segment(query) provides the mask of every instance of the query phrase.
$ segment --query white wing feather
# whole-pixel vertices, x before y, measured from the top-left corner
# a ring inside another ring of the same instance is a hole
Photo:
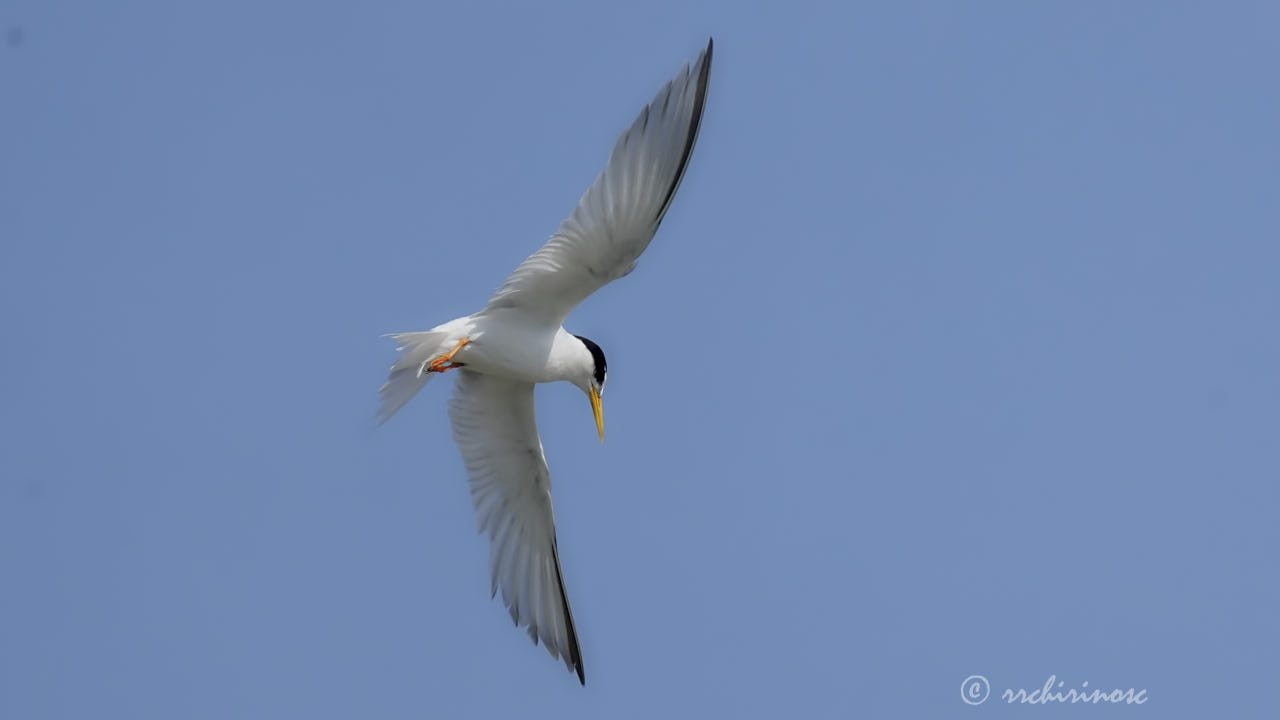
[[[533,384],[460,370],[450,409],[454,438],[461,450],[470,479],[471,493],[481,531],[489,535],[492,591],[495,596],[500,588],[503,600],[517,626],[525,626],[536,644],[540,640],[553,657],[561,658],[585,685],[581,653],[559,562],[551,495],[551,480],[536,424]]]
[[[681,181],[696,142],[707,92],[713,47],[710,41],[690,69],[687,64],[660,92],[616,142],[607,165],[550,241],[515,269],[489,303],[488,309],[517,308],[539,320],[559,325],[580,302],[606,284],[629,273],[653,237]]]

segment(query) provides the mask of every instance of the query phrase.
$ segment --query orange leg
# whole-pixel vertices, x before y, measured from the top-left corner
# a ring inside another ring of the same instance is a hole
[[[433,372],[442,373],[455,368],[463,367],[466,363],[456,363],[451,360],[457,352],[470,343],[469,338],[462,338],[454,348],[431,362],[427,368],[428,372]]]

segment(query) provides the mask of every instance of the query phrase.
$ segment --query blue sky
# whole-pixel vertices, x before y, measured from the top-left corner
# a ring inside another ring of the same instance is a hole
[[[469,4],[15,3],[0,6],[0,438],[0,715],[6,718],[715,717],[1087,716],[1102,708],[1008,707],[995,695],[1058,678],[1070,686],[1146,688],[1148,704],[1109,711],[1127,717],[1246,717],[1266,714],[1279,660],[1280,453],[1280,100],[1274,91],[1280,9],[1273,3],[912,3],[744,6],[734,3],[586,3],[534,9]],[[388,425],[375,430],[376,390],[395,354],[383,332],[422,329],[478,309],[511,269],[545,240],[600,169],[618,132],[711,35],[716,59],[701,140],[675,203],[636,272],[585,303],[568,324],[608,352],[607,443],[599,445],[583,393],[567,385],[539,388],[539,419],[555,482],[561,553],[586,661],[586,688],[521,634],[488,593],[487,561],[444,410],[452,381],[436,382]],[[985,675],[994,696],[977,709],[960,701],[961,681]]]

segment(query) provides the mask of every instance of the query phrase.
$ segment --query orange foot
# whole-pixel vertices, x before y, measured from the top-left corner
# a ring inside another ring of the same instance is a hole
[[[433,372],[442,373],[452,369],[465,366],[465,363],[458,363],[452,362],[452,359],[457,352],[470,343],[469,338],[463,337],[454,348],[431,362],[427,368],[428,372]]]

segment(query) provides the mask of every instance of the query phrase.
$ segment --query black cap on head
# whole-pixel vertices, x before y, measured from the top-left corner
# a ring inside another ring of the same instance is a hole
[[[603,388],[606,379],[607,371],[607,363],[603,351],[596,343],[589,339],[584,337],[575,335],[575,337],[581,341],[591,354],[594,362],[594,378],[597,385]]]

